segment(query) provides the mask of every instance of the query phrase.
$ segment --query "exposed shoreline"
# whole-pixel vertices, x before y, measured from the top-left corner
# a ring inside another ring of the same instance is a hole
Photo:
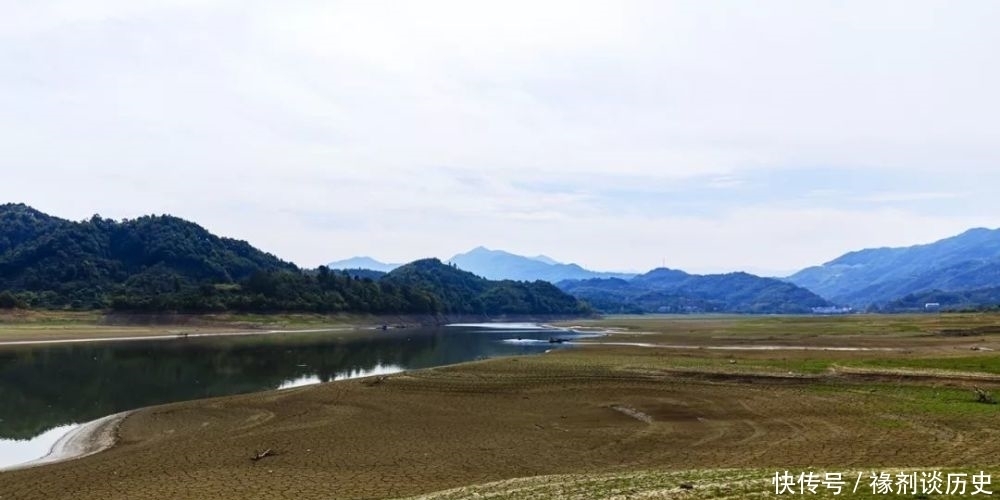
[[[70,321],[50,324],[33,322],[22,318],[9,318],[0,313],[0,348],[37,345],[51,345],[64,343],[148,340],[171,340],[188,338],[262,335],[292,333],[340,332],[441,326],[460,323],[528,322],[541,324],[556,321],[579,319],[579,316],[545,315],[536,316],[522,315],[489,317],[476,315],[377,315],[369,316],[347,315],[317,316],[313,315],[235,316],[218,317],[210,315],[129,315],[113,314],[80,320],[69,314],[55,313],[54,318],[67,317]]]
[[[86,457],[114,447],[117,443],[117,429],[129,414],[142,410],[150,407],[140,407],[92,420],[70,430],[55,442],[47,454],[37,459],[22,463],[0,468],[0,472],[31,468]],[[173,340],[190,338],[248,336],[284,334],[359,331],[369,330],[374,333],[378,328],[371,326],[355,326],[290,330],[252,330],[225,332],[186,333],[142,336],[120,336],[18,341],[0,341],[0,346],[34,345],[149,340]],[[532,327],[542,330],[564,331],[568,329],[544,323],[531,323]],[[361,378],[374,375],[366,375],[362,377],[348,377],[342,380]],[[458,326],[472,324],[453,323]],[[288,388],[279,388],[274,391],[284,390]],[[406,370],[390,372],[399,373]],[[505,322],[496,325],[507,325]]]
[[[126,341],[157,340],[171,340],[192,338],[248,336],[281,334],[312,333],[343,331],[355,331],[363,328],[347,326],[349,327],[339,327],[290,330],[249,330],[226,332],[178,333],[151,335],[132,335],[76,338],[49,339],[29,340],[0,341],[0,347],[7,346],[78,343]]]
[[[673,349],[678,350],[708,350],[731,351],[780,351],[784,350],[795,351],[826,351],[859,352],[869,351],[884,352],[902,351],[902,348],[848,346],[814,346],[792,345],[696,345],[674,344],[663,344],[643,342],[570,342],[569,345],[580,346],[616,346]]]
[[[0,468],[0,472],[25,469],[86,457],[109,449],[117,444],[117,434],[118,428],[125,418],[135,410],[131,410],[102,417],[83,424],[71,430],[57,440],[50,450],[45,456],[31,461],[13,465],[5,468]]]
[[[829,320],[808,318],[675,320],[670,318],[629,318],[581,323],[587,327],[614,326],[629,328],[607,343],[635,341],[666,345],[686,344],[833,347],[894,347],[903,351],[772,350],[652,349],[629,345],[557,350],[550,355],[501,358],[363,379],[152,406],[131,413],[110,435],[119,439],[115,447],[82,460],[0,473],[4,499],[73,498],[79,500],[190,498],[303,500],[393,498],[464,498],[481,491],[469,485],[502,484],[497,494],[531,499],[533,490],[510,494],[513,478],[571,476],[579,498],[607,497],[613,492],[701,497],[718,495],[718,476],[684,471],[732,470],[763,483],[724,491],[730,498],[762,494],[775,470],[855,471],[863,468],[930,467],[968,473],[983,470],[997,476],[991,433],[999,419],[995,406],[976,401],[971,386],[996,389],[964,372],[979,367],[983,374],[1000,372],[1000,334],[977,335],[973,338],[939,334],[944,328],[970,330],[999,321],[996,317],[877,317]],[[636,483],[631,473],[642,471],[681,471],[668,485]],[[564,481],[552,493],[565,496]],[[252,460],[268,449],[266,458]]]
[[[0,468],[0,472],[34,467],[86,457],[111,448],[117,443],[117,428],[130,413],[141,411],[146,407],[141,407],[99,418],[76,427],[60,437],[46,456],[23,463]],[[175,340],[189,338],[249,336],[286,334],[357,331],[375,331],[380,329],[371,325],[349,325],[326,328],[298,329],[242,330],[223,332],[175,333],[158,335],[94,337],[61,339],[6,341],[0,341],[0,347],[8,346],[151,340]],[[663,344],[636,342],[584,342],[568,342],[576,346],[591,346],[656,347],[672,349],[711,350],[776,350],[889,351],[898,350],[890,348],[794,346],[716,346]],[[536,322],[529,325],[540,330],[598,332],[608,335],[623,332],[613,328],[574,326],[557,326],[550,323]],[[450,323],[458,327],[467,323]]]

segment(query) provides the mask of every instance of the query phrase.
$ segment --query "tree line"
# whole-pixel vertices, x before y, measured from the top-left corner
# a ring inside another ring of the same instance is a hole
[[[301,269],[242,241],[217,237],[198,225],[167,214],[116,221],[96,216],[78,223],[52,217],[24,205],[0,205],[0,308],[99,309],[139,312],[334,312],[434,314],[578,314],[590,309],[547,282],[490,281],[430,258],[405,265],[384,276],[362,271],[339,271],[326,268]]]

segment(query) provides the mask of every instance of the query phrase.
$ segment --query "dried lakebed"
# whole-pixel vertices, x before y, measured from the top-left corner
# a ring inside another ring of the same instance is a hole
[[[774,470],[822,470],[829,471],[943,469],[998,474],[994,445],[1000,424],[998,406],[977,402],[971,387],[997,393],[994,377],[1000,373],[1000,336],[984,333],[966,337],[939,334],[943,329],[1000,323],[1000,316],[918,316],[673,318],[615,318],[584,322],[588,328],[627,327],[606,340],[667,345],[857,347],[888,347],[902,350],[721,350],[602,345],[557,350],[546,356],[507,357],[314,386],[152,406],[134,412],[118,427],[118,446],[83,459],[0,473],[2,499],[157,500],[164,498],[275,499],[466,498],[480,494],[500,498],[742,498],[766,496]],[[534,345],[543,351],[552,346],[519,332],[495,344],[511,347]]]
[[[40,465],[96,453],[113,444],[114,429],[130,410],[163,403],[276,389],[288,389],[327,381],[359,378],[499,356],[537,354],[559,345],[548,342],[552,336],[568,339],[595,335],[530,324],[464,324],[438,328],[393,329],[349,336],[335,335],[339,330],[316,330],[287,332],[269,331],[248,335],[235,333],[146,338],[100,339],[8,343],[0,347],[0,391],[21,404],[6,404],[0,411],[0,470]]]

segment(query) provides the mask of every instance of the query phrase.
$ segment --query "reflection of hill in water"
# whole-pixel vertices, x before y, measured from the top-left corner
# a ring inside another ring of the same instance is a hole
[[[337,339],[315,334],[193,339],[173,341],[135,341],[116,343],[74,344],[0,350],[0,438],[27,439],[59,425],[83,422],[122,411],[162,403],[274,389],[286,382],[314,376],[324,382],[334,380],[339,373],[375,370],[382,366],[397,365],[404,368],[421,368],[455,363],[483,357],[539,352],[550,346],[524,346],[505,344],[496,340],[511,337],[512,333],[453,328],[379,332],[363,338]],[[535,335],[547,338],[547,332],[519,332],[524,337]]]

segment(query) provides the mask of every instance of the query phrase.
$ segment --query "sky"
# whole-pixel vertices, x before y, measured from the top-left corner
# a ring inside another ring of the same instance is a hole
[[[307,268],[360,254],[395,263],[431,256],[444,258],[480,245],[607,270],[646,270],[663,265],[693,272],[748,271],[779,276],[859,248],[927,243],[975,227],[1000,227],[1000,63],[1000,11],[994,1],[612,1],[560,0],[450,1],[60,0],[7,0],[0,23],[0,202],[24,202],[52,215],[80,221],[94,214],[117,219],[167,213],[193,220],[219,235],[235,237]]]

